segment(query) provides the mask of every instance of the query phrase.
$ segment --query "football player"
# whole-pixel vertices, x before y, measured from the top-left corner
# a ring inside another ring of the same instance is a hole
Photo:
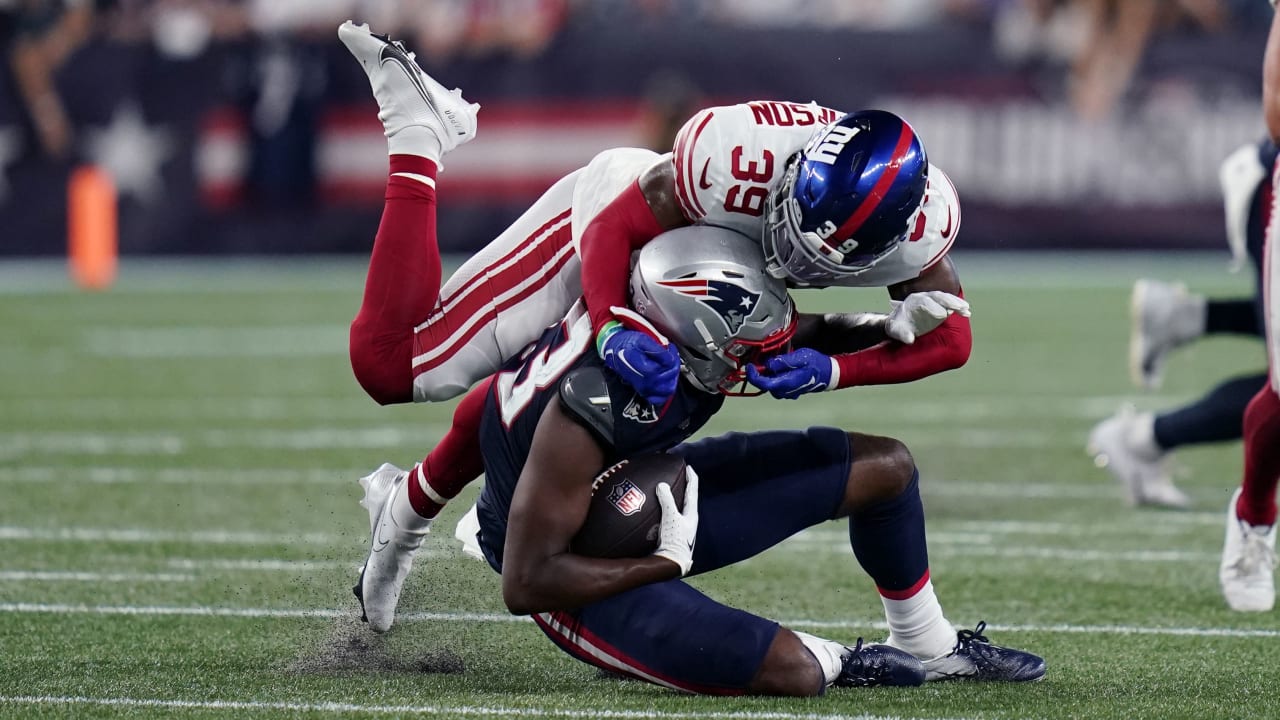
[[[1211,298],[1188,292],[1185,286],[1141,278],[1134,284],[1131,301],[1130,373],[1137,385],[1151,390],[1160,386],[1167,357],[1174,350],[1206,336],[1228,334],[1263,336],[1262,292],[1263,240],[1272,199],[1271,185],[1267,170],[1273,165],[1278,151],[1270,139],[1238,148],[1223,162],[1219,174],[1223,191],[1228,241],[1237,265],[1247,256],[1254,272],[1255,296],[1242,298]],[[1268,380],[1265,372],[1226,379],[1193,403],[1159,412],[1137,412],[1130,404],[1096,426],[1089,435],[1088,452],[1126,488],[1131,504],[1187,508],[1191,499],[1174,484],[1167,457],[1178,447],[1235,440],[1242,436],[1242,419],[1247,405]]]
[[[930,166],[920,140],[903,120],[887,112],[842,113],[812,104],[765,101],[703,110],[687,123],[670,155],[629,148],[606,151],[553,185],[524,214],[441,285],[441,264],[435,234],[436,179],[446,152],[475,137],[477,108],[424,73],[402,45],[349,22],[339,27],[339,37],[368,73],[388,139],[390,169],[383,217],[375,239],[361,307],[351,326],[350,351],[353,370],[362,387],[379,403],[440,400],[456,396],[497,370],[583,297],[595,332],[595,346],[604,363],[657,407],[675,391],[680,363],[674,348],[657,344],[624,313],[630,253],[665,230],[697,223],[725,226],[761,240],[770,273],[797,287],[859,285],[887,287],[894,304],[890,313],[872,321],[883,342],[857,353],[823,353],[811,347],[777,358],[750,380],[779,398],[855,385],[904,382],[960,366],[972,348],[967,306],[948,253],[961,219],[955,190],[942,172]],[[478,439],[482,401],[474,392],[458,403],[450,431],[412,473],[400,500],[416,509],[417,517],[400,528],[406,544],[420,538],[443,505],[483,471]],[[362,590],[373,629],[386,630],[399,589],[395,568],[374,558],[365,570]]]
[[[1280,231],[1280,215],[1275,206],[1277,184],[1280,180],[1280,159],[1272,168],[1272,206],[1268,224],[1262,277],[1264,285],[1264,319],[1267,341],[1270,382],[1261,388],[1246,409],[1243,422],[1245,460],[1242,485],[1232,496],[1227,509],[1225,535],[1219,577],[1222,590],[1229,606],[1237,611],[1270,611],[1275,605],[1274,569],[1277,563],[1276,553],[1277,487],[1280,482],[1280,393],[1280,255],[1277,251],[1277,235]],[[1263,110],[1272,142],[1280,143],[1280,14],[1273,18],[1267,43],[1263,66]]]
[[[749,366],[792,345],[855,345],[864,342],[854,321],[833,326],[830,317],[797,315],[783,281],[764,273],[760,245],[726,228],[698,226],[668,232],[642,247],[630,279],[633,310],[615,307],[616,316],[682,357],[682,373],[673,394],[662,406],[651,406],[594,352],[594,326],[581,300],[561,322],[470,394],[483,396],[482,444],[487,481],[477,504],[478,543],[488,563],[501,574],[504,601],[513,613],[528,614],[564,652],[605,670],[690,693],[816,695],[829,686],[917,685],[927,679],[1036,680],[1045,674],[1044,660],[1030,653],[994,646],[978,630],[957,632],[945,618],[930,581],[917,472],[909,451],[899,441],[822,427],[793,431],[735,433],[680,445],[721,407],[725,393],[740,385]],[[681,578],[717,570],[757,554],[805,528],[847,516],[852,552],[879,589],[891,632],[886,644],[845,646],[718,603],[684,583]],[[658,485],[657,496],[662,512],[657,549],[647,558],[601,559],[575,554],[569,544],[586,518],[598,470],[634,454],[669,450],[683,456],[691,469],[681,508],[677,509],[668,484]],[[407,478],[388,465],[367,482],[369,507],[381,506]],[[379,541],[379,518],[370,513],[375,546]]]

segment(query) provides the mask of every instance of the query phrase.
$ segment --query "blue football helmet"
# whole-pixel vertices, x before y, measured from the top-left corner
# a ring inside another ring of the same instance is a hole
[[[923,202],[929,165],[923,144],[905,120],[887,111],[869,110],[851,113],[817,131],[800,152],[790,158],[780,185],[769,196],[763,242],[769,274],[803,285],[829,285],[860,274],[896,252],[911,231],[912,220]]]

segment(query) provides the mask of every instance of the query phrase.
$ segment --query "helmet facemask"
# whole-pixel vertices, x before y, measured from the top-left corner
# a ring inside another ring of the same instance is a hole
[[[778,186],[767,197],[762,243],[769,273],[801,285],[832,285],[867,272],[899,251],[915,226],[922,209],[929,165],[923,147],[909,125],[891,113],[873,110],[853,113],[815,132],[804,148],[789,158]]]
[[[774,334],[761,340],[731,339],[727,344],[717,347],[716,341],[703,322],[695,319],[695,326],[706,341],[703,346],[678,346],[682,361],[682,371],[690,382],[700,390],[732,396],[758,396],[765,392],[747,383],[746,367],[750,365],[762,366],[770,357],[789,351],[797,326],[798,316],[792,311],[788,323]]]

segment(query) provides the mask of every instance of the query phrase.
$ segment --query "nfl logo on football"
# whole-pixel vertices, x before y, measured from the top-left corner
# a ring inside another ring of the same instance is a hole
[[[629,516],[639,511],[643,506],[646,500],[646,495],[629,480],[625,480],[611,488],[608,498],[611,503],[615,506],[622,515]]]

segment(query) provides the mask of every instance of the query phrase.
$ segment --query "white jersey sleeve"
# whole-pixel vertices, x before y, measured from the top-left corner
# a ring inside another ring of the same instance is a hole
[[[898,252],[891,254],[869,269],[832,285],[860,287],[885,287],[913,279],[942,259],[950,249],[959,230],[961,214],[957,191],[947,175],[939,168],[930,163],[925,194],[921,209],[912,221],[914,225],[907,239],[902,242]]]
[[[800,150],[817,129],[838,119],[844,113],[812,103],[806,104],[777,101],[755,101],[737,105],[707,108],[694,115],[678,132],[673,157],[676,176],[676,196],[683,214],[690,222],[722,226],[755,238],[761,238],[767,194],[780,182],[788,158]]]
[[[647,170],[658,162],[670,162],[670,155],[660,155],[650,150],[635,148],[618,148],[604,151],[595,156],[586,167],[578,171],[573,191],[571,214],[572,241],[576,250],[580,255],[582,235],[589,222],[597,216],[601,210],[615,199]]]

